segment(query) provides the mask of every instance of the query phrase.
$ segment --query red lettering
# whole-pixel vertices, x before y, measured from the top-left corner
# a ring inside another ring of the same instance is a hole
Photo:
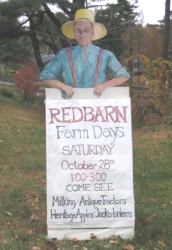
[[[83,112],[81,108],[79,107],[72,107],[72,119],[73,117],[72,122],[79,122],[83,120]]]
[[[84,113],[84,121],[94,121],[94,107],[83,107]]]
[[[48,109],[50,110],[50,115],[51,119],[50,120],[50,124],[53,123],[54,123],[54,119],[58,122],[60,122],[59,118],[58,120],[57,117],[60,113],[60,109],[55,108],[57,109],[52,108]],[[57,113],[54,113],[55,112]]]
[[[98,105],[96,112],[95,118],[94,122],[98,122],[98,118],[100,115],[101,122],[105,122],[106,121],[104,117],[103,116],[101,109],[100,105],[99,107]]]
[[[116,113],[116,122],[121,122],[120,118],[124,119],[123,120],[123,123],[127,123],[126,114],[126,112],[127,106],[123,106],[122,109],[123,107],[123,112],[120,112],[119,108],[117,106]]]
[[[106,115],[106,121],[108,121],[113,120],[111,121],[116,122],[116,120],[114,120],[113,115],[115,111],[115,108],[117,107],[110,106],[106,106],[104,107],[106,112],[105,111]]]
[[[63,116],[62,122],[69,123],[71,122],[70,113],[67,111],[72,109],[70,108],[72,107],[66,107],[62,108],[62,118]],[[67,119],[68,118],[70,119]]]
[[[64,123],[75,123],[83,121],[84,122],[112,122],[116,123],[120,122],[127,123],[127,106],[121,106],[123,107],[115,106],[100,106],[96,107],[68,107],[54,108],[50,108],[50,124],[57,122]]]

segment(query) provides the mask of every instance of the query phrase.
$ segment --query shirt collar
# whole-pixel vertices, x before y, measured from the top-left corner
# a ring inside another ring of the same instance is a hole
[[[86,53],[92,51],[92,50],[94,46],[92,43],[87,47],[85,48]],[[84,48],[79,45],[78,46],[82,51]]]

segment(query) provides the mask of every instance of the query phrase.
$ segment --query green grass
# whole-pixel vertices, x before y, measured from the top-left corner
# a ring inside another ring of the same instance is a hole
[[[171,216],[172,206],[172,194],[171,190],[172,184],[172,126],[163,124],[145,126],[133,130],[134,170],[134,184],[136,217],[135,236],[133,240],[123,240],[119,237],[110,239],[100,240],[96,239],[88,241],[73,241],[65,239],[61,241],[55,239],[51,240],[46,240],[46,173],[45,132],[44,109],[43,105],[34,107],[22,103],[14,93],[9,97],[0,94],[0,249],[5,250],[31,250],[35,245],[42,250],[66,250],[70,249],[93,250],[111,249],[120,250],[162,250],[172,250],[172,220]]]
[[[154,249],[155,245],[160,241],[164,241],[167,246],[162,249],[171,249],[172,245],[172,240],[170,235],[172,234],[171,218],[172,200],[171,190],[172,182],[172,171],[171,167],[172,161],[171,155],[172,143],[171,138],[169,138],[163,143],[159,143],[153,146],[145,147],[144,143],[140,149],[135,150],[134,167],[135,188],[136,210],[136,236],[138,235],[145,244],[151,242],[152,247],[147,249]]]

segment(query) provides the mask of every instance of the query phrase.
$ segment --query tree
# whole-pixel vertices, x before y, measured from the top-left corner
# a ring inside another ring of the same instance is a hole
[[[164,37],[163,52],[163,57],[166,59],[168,59],[168,54],[169,44],[169,40],[170,24],[170,0],[166,0],[165,5],[165,28]]]
[[[47,46],[51,49],[52,53],[56,54],[61,47],[74,43],[65,38],[61,32],[61,26],[64,22],[74,19],[74,15],[77,9],[83,8],[89,4],[86,0],[75,0],[71,1],[67,0],[29,0],[9,0],[5,2],[0,2],[0,44],[5,43],[8,37],[8,40],[20,37],[29,37],[31,42],[37,64],[42,71],[44,65],[41,58],[41,45],[43,44]],[[121,35],[128,27],[128,21],[133,20],[136,14],[134,13],[135,5],[126,0],[118,0],[117,4],[107,5],[107,8],[97,11],[96,16],[97,21],[105,24],[109,32],[108,36],[104,40],[96,42],[97,44],[113,51],[118,57],[121,56],[124,46]],[[50,4],[62,11],[55,14],[50,9]]]
[[[162,27],[161,26],[151,25],[147,25],[146,30],[147,38],[146,40],[147,48],[144,54],[151,60],[155,60],[155,59],[160,57],[162,56],[163,46],[163,42],[161,34]],[[156,44],[155,42],[156,40]]]
[[[107,8],[96,11],[96,21],[103,23],[107,28],[108,32],[107,36],[103,39],[96,42],[96,44],[103,47],[103,48],[111,50],[118,58],[122,57],[122,53],[123,54],[126,47],[126,44],[124,39],[123,38],[123,34],[127,32],[130,28],[130,25],[132,21],[134,23],[135,16],[136,18],[136,14],[134,11],[137,7],[133,4],[126,0],[117,0],[119,1],[115,4],[109,4]]]
[[[33,53],[31,43],[28,37],[21,37],[17,38],[11,39],[8,40],[7,38],[6,42],[3,42],[3,40],[0,41],[1,44],[0,49],[0,55],[1,55],[0,59],[0,63],[4,65],[7,68],[17,69],[18,66],[27,64],[31,59],[33,57]]]
[[[135,55],[140,54],[147,56],[150,60],[153,60],[157,58],[162,56],[163,44],[163,38],[162,33],[163,27],[160,25],[151,25],[143,26],[139,24],[133,26],[131,30],[126,31],[124,34],[123,40],[126,41],[126,47],[125,58],[127,58]]]
[[[61,41],[62,46],[67,46],[68,42],[63,36],[60,29],[62,24],[57,16],[52,12],[48,6],[48,4],[52,4],[56,6],[62,10],[68,17],[73,17],[76,10],[82,7],[84,7],[85,1],[73,0],[73,4],[66,0],[58,0],[54,1],[52,0],[48,1],[34,0],[26,1],[28,0],[10,0],[6,2],[0,2],[0,37],[1,41],[0,45],[5,42],[8,37],[8,40],[22,36],[26,36],[30,38],[37,63],[41,71],[43,69],[44,65],[41,59],[40,43],[41,37],[41,31],[44,30],[46,36],[52,38],[46,40],[42,38],[42,41],[52,48],[55,53],[60,49],[55,45],[54,32],[52,35],[51,29],[48,30],[46,26],[47,24],[46,20],[49,19],[55,28],[56,30],[56,36]],[[23,17],[26,19],[23,22]]]

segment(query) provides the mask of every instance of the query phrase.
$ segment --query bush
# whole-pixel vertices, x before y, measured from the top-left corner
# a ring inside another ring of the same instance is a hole
[[[5,89],[0,89],[0,94],[6,97],[11,98],[13,97],[13,93],[8,90],[4,88]]]
[[[130,72],[131,76],[131,80],[129,81],[130,91],[130,95],[132,99],[132,116],[135,121],[141,121],[145,120],[150,116],[155,115],[163,118],[169,116],[172,105],[171,98],[172,100],[172,90],[170,89],[171,85],[172,73],[172,62],[166,60],[162,58],[158,58],[152,61],[145,57],[141,55],[136,55],[126,61],[127,64],[132,58],[138,58],[141,63],[143,73],[139,76],[133,76],[133,72]],[[171,123],[171,119],[168,118],[168,123]]]
[[[154,104],[156,110],[163,116],[167,114],[169,109],[170,95],[169,83],[172,73],[172,63],[169,61],[163,59],[163,58],[159,58],[153,61],[152,61],[149,67],[148,72],[148,82],[149,92],[152,96],[152,100]]]
[[[167,117],[166,116],[165,123],[165,124],[170,125],[172,125],[172,115],[171,115]]]
[[[40,87],[39,83],[38,82],[38,74],[34,65],[28,65],[20,70],[14,77],[14,83],[16,87],[16,91],[21,95],[24,101],[33,103],[37,97],[36,93]]]

